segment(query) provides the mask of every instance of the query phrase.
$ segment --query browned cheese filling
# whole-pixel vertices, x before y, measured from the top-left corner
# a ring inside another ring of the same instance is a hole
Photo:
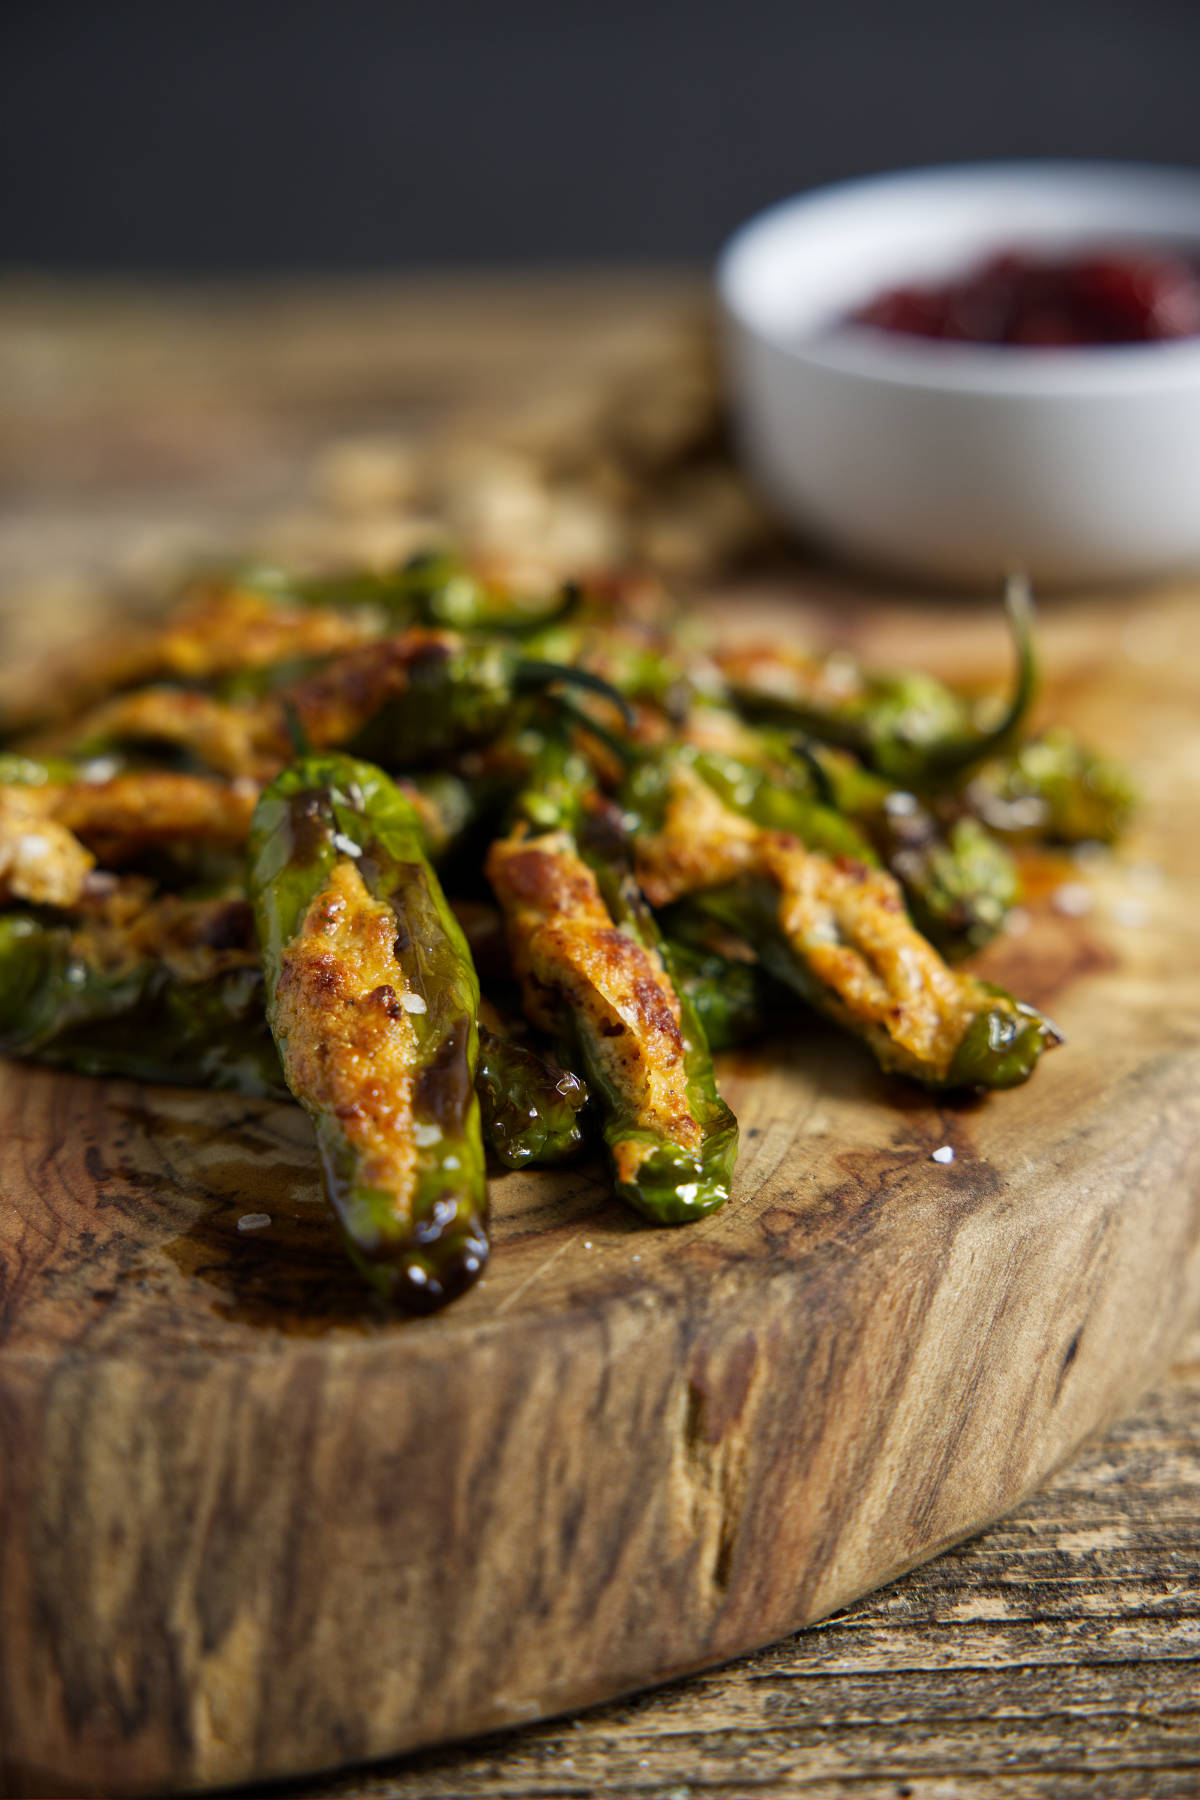
[[[161,963],[175,980],[188,984],[208,982],[235,969],[256,969],[260,960],[252,910],[245,899],[191,899],[169,894],[153,898],[149,882],[139,877],[117,877],[100,873],[92,876],[82,897],[73,942],[76,951],[97,967],[112,971],[147,960]]]
[[[779,892],[778,920],[781,933],[814,980],[825,1012],[866,1036],[883,1066],[923,1078],[943,1078],[972,1019],[993,1000],[974,978],[951,970],[908,918],[901,890],[892,876],[847,857],[833,859],[805,848],[794,836],[757,827],[729,809],[696,773],[684,766],[675,770],[661,830],[635,839],[635,859],[639,880],[652,904],[662,906],[685,895],[751,875],[767,878]]]
[[[130,740],[170,745],[189,751],[197,760],[218,773],[266,783],[293,755],[290,724],[297,721],[314,750],[348,743],[382,706],[406,692],[413,659],[448,649],[458,642],[451,634],[414,630],[361,645],[276,693],[241,703],[226,702],[206,693],[162,685],[142,688],[113,698],[91,712],[67,734],[57,732],[33,748],[57,750],[96,740]]]
[[[166,678],[201,680],[244,669],[262,668],[294,658],[331,656],[350,650],[379,636],[378,618],[363,609],[351,612],[319,607],[290,606],[283,600],[234,586],[208,585],[197,588],[150,648],[143,680]]]
[[[242,778],[230,783],[199,775],[148,770],[121,774],[101,782],[81,782],[58,788],[41,788],[50,815],[70,830],[109,866],[127,861],[156,846],[181,842],[234,850],[245,843],[259,791],[257,784]]]
[[[570,1010],[607,1082],[620,1094],[639,1125],[685,1148],[699,1148],[703,1133],[689,1106],[678,998],[658,958],[613,924],[593,873],[581,859],[569,833],[552,832],[534,838],[518,835],[493,843],[486,870],[504,912],[513,967],[522,984],[526,1011],[535,1023],[552,1034],[559,1026],[565,1009]],[[619,1180],[633,1180],[650,1147],[624,1140],[613,1151]]]
[[[792,703],[836,707],[865,694],[865,686],[862,671],[852,655],[836,653],[818,658],[774,645],[757,645],[722,649],[715,658],[725,678],[736,687],[768,697]]]
[[[291,1092],[311,1111],[334,1116],[361,1160],[359,1183],[395,1195],[399,1209],[411,1209],[417,1158],[412,1111],[418,1055],[416,1031],[402,1001],[407,988],[395,955],[396,920],[390,907],[372,898],[352,860],[336,863],[327,886],[312,902],[296,940],[283,954],[276,1000],[275,1028]]]
[[[68,828],[49,817],[42,790],[17,786],[0,786],[0,903],[15,899],[67,909],[77,904],[95,859]]]
[[[150,742],[184,749],[209,768],[230,777],[248,777],[265,783],[289,760],[291,749],[284,712],[277,700],[234,705],[208,694],[164,685],[148,687],[115,697],[90,713],[67,734],[58,733],[43,745],[52,751],[100,740]]]
[[[17,707],[13,723],[26,731],[49,727],[99,703],[104,696],[149,683],[205,680],[236,671],[261,668],[290,659],[336,655],[380,635],[380,618],[369,609],[346,610],[288,605],[286,601],[232,585],[206,581],[192,587],[171,619],[159,629],[127,631],[116,653],[92,656],[87,663],[57,671],[53,689],[37,697],[28,708]]]

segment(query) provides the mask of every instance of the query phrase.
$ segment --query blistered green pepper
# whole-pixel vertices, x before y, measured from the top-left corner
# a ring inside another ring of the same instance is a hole
[[[687,1151],[657,1130],[648,1127],[622,1089],[608,1079],[603,1065],[584,1057],[593,1092],[606,1095],[607,1105],[602,1133],[618,1167],[617,1146],[635,1138],[651,1144],[651,1154],[640,1162],[635,1180],[616,1180],[617,1192],[647,1216],[664,1224],[685,1223],[719,1208],[729,1197],[738,1149],[738,1121],[719,1094],[710,1050],[700,1015],[684,983],[676,978],[669,950],[624,858],[609,848],[589,850],[586,830],[581,841],[585,859],[593,869],[614,924],[664,967],[678,999],[688,1108],[702,1130],[700,1150]]]
[[[984,764],[975,774],[965,792],[965,800],[992,830],[1016,839],[1036,839],[1070,843],[1086,841],[1113,842],[1128,824],[1136,803],[1136,791],[1130,776],[1118,763],[1091,750],[1066,729],[1057,726],[1027,741],[1006,757]]]
[[[779,891],[772,881],[755,874],[714,890],[692,895],[679,909],[714,922],[753,948],[770,975],[814,1008],[865,1041],[883,1068],[903,1074],[934,1090],[1007,1088],[1027,1080],[1044,1050],[1062,1041],[1057,1028],[1033,1008],[995,987],[966,975],[944,971],[951,980],[962,983],[962,1036],[947,1047],[937,1031],[929,1051],[922,1052],[896,1039],[892,1006],[858,1007],[822,977],[824,934],[810,944],[803,931],[786,932],[781,921]],[[874,948],[868,938],[860,947],[866,963],[874,961]]]
[[[814,796],[802,769],[797,772],[776,764],[750,762],[748,758],[686,745],[647,749],[636,760],[622,789],[622,803],[632,830],[657,830],[671,786],[672,771],[681,763],[694,770],[730,810],[767,830],[787,832],[809,848],[830,856],[848,855],[870,866],[878,861],[868,841],[852,821]]]
[[[1007,746],[1034,698],[1036,679],[1028,588],[1016,577],[1007,585],[1006,608],[1016,648],[1016,669],[1012,689],[999,718],[982,728],[976,724],[972,707],[947,685],[920,671],[870,671],[841,655],[805,663],[756,658],[749,671],[736,653],[726,659],[732,697],[747,716],[794,728],[819,741],[853,750],[871,768],[898,785],[918,790],[939,785]]]
[[[377,767],[336,754],[302,757],[283,772],[259,799],[250,835],[248,873],[266,975],[267,1011],[290,1088],[313,1119],[329,1199],[355,1263],[387,1297],[412,1310],[431,1310],[477,1280],[487,1256],[484,1152],[476,1092],[478,983],[466,943],[425,854],[421,824],[412,806]]]
[[[336,609],[370,609],[380,614],[391,631],[415,624],[448,628],[463,632],[521,634],[545,629],[565,619],[578,605],[579,590],[570,582],[549,594],[526,594],[473,572],[459,557],[442,549],[417,553],[396,569],[382,571],[360,570],[316,576],[300,576],[266,565],[241,570],[234,578],[238,585],[284,602]]]
[[[983,1008],[973,1019],[958,1047],[942,1084],[947,1089],[1001,1090],[1019,1085],[1028,1079],[1045,1049],[1062,1041],[1062,1035],[1048,1019],[1027,1003],[1018,1001],[994,984],[980,982],[979,986],[991,995],[994,1003]]]
[[[685,920],[681,917],[677,935],[669,927],[663,944],[677,992],[688,999],[702,1027],[710,1050],[715,1054],[745,1044],[765,1035],[769,1030],[778,990],[758,961],[731,957],[685,938]]]
[[[826,746],[796,745],[795,754],[826,802],[854,823],[881,863],[900,881],[913,921],[946,957],[954,959],[983,948],[999,932],[1006,914],[1019,898],[1020,883],[1015,861],[1002,844],[974,818],[961,817],[944,824],[940,809],[864,767],[851,753]]]
[[[553,991],[557,1030],[570,1047],[569,1061],[582,1068],[598,1112],[618,1194],[645,1215],[663,1224],[682,1224],[707,1215],[728,1199],[737,1152],[737,1122],[717,1091],[711,1054],[690,996],[674,983],[662,936],[629,868],[621,824],[596,796],[585,760],[551,737],[515,807],[516,827],[511,838],[493,845],[488,869],[513,931],[521,932],[521,896],[507,873],[528,854],[542,860],[543,877],[531,903],[541,923],[576,929],[591,943],[599,965],[612,975],[621,999],[612,1017],[612,1002],[575,966],[559,973],[552,959],[537,984]],[[661,1115],[646,1109],[644,1092],[619,1049],[626,1033],[636,1039],[634,1067],[657,1065],[681,1082],[686,1109],[698,1142],[688,1149],[673,1139]],[[674,995],[680,1037],[671,1048],[656,1024],[652,1042],[637,1039],[645,997],[657,1008],[666,983]],[[560,893],[579,906],[578,914],[559,915],[552,910]]]
[[[49,924],[32,912],[9,911],[0,916],[0,1052],[93,1074],[232,1090],[253,1097],[282,1097],[287,1091],[263,1010],[263,981],[257,967],[231,967],[204,981],[182,981],[160,960],[130,959],[106,968],[88,954],[85,938],[63,923]]]
[[[480,1058],[476,1081],[481,1103],[485,1141],[495,1157],[510,1169],[559,1163],[572,1156],[584,1140],[578,1116],[588,1098],[586,1085],[577,1075],[520,1041],[480,1027]]]

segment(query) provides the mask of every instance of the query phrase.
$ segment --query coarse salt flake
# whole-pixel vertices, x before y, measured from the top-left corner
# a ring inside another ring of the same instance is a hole
[[[950,1145],[943,1145],[931,1152],[931,1160],[940,1164],[949,1164],[955,1160],[955,1149]]]
[[[270,1214],[259,1212],[257,1213],[250,1213],[240,1216],[237,1222],[237,1230],[245,1232],[259,1230],[270,1225],[272,1221]]]
[[[400,996],[400,1003],[403,1009],[410,1014],[420,1015],[427,1013],[427,1002],[422,996],[412,993],[405,993]]]

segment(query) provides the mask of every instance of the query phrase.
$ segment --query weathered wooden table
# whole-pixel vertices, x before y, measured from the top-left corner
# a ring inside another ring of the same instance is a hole
[[[1003,1523],[819,1627],[717,1672],[576,1717],[275,1792],[333,1796],[712,1795],[1110,1796],[1200,1795],[1200,1339],[1150,1399]],[[379,530],[378,486],[396,482],[396,456],[373,457],[370,441],[329,459],[332,437],[470,433],[537,392],[593,390],[652,363],[695,318],[698,288],[690,278],[617,276],[580,279],[172,291],[11,285],[0,294],[0,678],[12,688],[47,641],[104,616],[109,578],[133,581],[180,556],[253,540],[308,543],[311,472],[348,545]],[[811,570],[804,579],[826,586],[837,577]]]

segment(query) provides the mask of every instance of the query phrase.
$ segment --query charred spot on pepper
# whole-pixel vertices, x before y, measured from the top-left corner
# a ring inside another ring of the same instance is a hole
[[[330,815],[327,801],[318,791],[308,790],[291,795],[286,803],[286,812],[291,854],[298,862],[307,864],[317,861],[326,847],[330,825]]]
[[[454,1135],[461,1131],[474,1094],[474,1083],[468,1057],[470,1020],[463,1016],[455,1020],[430,1062],[418,1073],[414,1093],[414,1112],[438,1126],[446,1135]]]

